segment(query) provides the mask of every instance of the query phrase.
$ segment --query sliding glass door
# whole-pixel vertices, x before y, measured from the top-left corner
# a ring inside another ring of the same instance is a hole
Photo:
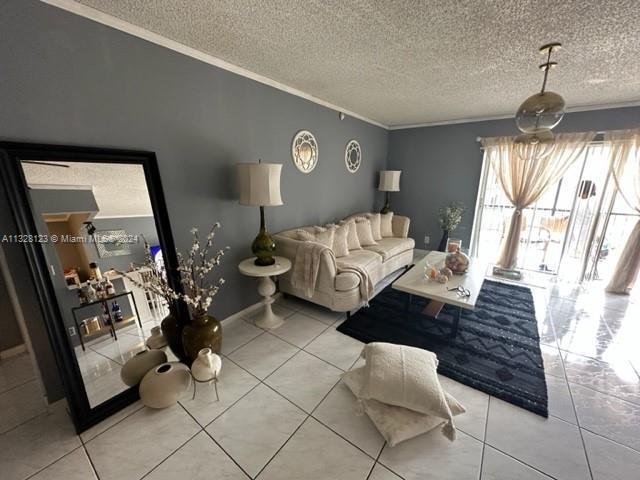
[[[626,240],[637,219],[637,214],[626,205],[616,194],[615,184],[609,173],[609,150],[602,143],[594,143],[588,147],[582,157],[575,162],[563,177],[554,185],[534,204],[523,210],[524,221],[520,235],[520,244],[517,269],[559,276],[569,281],[598,280],[608,280]],[[499,248],[506,234],[513,208],[503,191],[485,155],[476,210],[471,248],[472,254],[484,257],[490,262],[497,260]]]

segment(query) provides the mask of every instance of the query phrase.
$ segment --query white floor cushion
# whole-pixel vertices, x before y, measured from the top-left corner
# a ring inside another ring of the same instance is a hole
[[[363,410],[369,417],[388,444],[392,447],[402,442],[432,430],[445,422],[442,418],[424,414],[400,407],[389,405],[373,400],[361,400]],[[362,387],[364,375],[364,366],[347,372],[342,375],[343,380],[357,398]],[[446,393],[450,409],[454,415],[464,413],[466,409],[454,398]]]
[[[372,399],[387,404],[401,407],[441,418],[447,422],[443,430],[446,436],[452,440],[455,438],[455,428],[453,422],[453,415],[447,401],[445,393],[439,381],[436,370],[438,363],[437,357],[434,353],[418,348],[387,343],[373,342],[365,346],[364,351],[366,362],[364,373],[363,385],[360,393],[360,399]]]

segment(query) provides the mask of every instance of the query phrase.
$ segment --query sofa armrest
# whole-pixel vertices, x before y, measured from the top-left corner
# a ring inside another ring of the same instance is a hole
[[[294,264],[296,259],[297,249],[301,241],[281,235],[274,235],[274,240],[276,244],[276,248],[275,255],[281,256],[289,259]],[[318,273],[319,280],[321,277],[333,280],[337,273],[337,269],[334,258],[330,251],[326,250],[321,253],[320,266],[320,270]],[[286,278],[290,278],[293,267],[289,272],[285,273]]]
[[[409,231],[410,221],[409,217],[399,216],[394,214],[392,218],[392,230],[394,237],[403,238],[407,238]]]

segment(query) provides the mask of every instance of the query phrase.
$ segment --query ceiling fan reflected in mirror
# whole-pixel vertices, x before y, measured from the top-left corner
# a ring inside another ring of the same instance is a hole
[[[23,160],[22,163],[26,163],[44,166],[58,167],[63,168],[67,168],[71,167],[69,165],[51,162],[42,161],[28,160]]]

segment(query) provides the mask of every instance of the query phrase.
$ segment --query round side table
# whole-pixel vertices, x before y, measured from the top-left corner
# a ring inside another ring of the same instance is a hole
[[[239,270],[243,275],[251,277],[259,278],[258,287],[259,294],[263,297],[262,302],[264,306],[262,314],[255,322],[257,326],[266,329],[272,329],[281,326],[284,321],[281,317],[273,313],[271,304],[275,301],[272,297],[276,290],[276,286],[271,277],[283,274],[290,270],[291,266],[291,261],[285,257],[275,256],[275,264],[268,266],[258,266],[254,264],[255,258],[250,258],[242,261],[239,265]]]

